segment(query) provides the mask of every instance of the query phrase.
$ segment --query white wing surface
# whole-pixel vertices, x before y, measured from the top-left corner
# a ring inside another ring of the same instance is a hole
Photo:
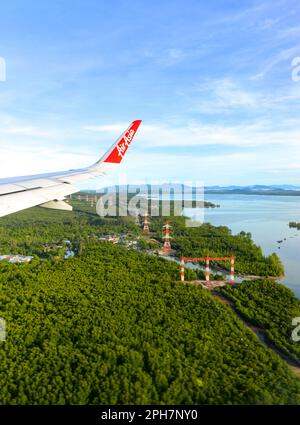
[[[0,217],[22,210],[35,206],[58,209],[72,209],[72,207],[64,202],[65,197],[80,190],[75,186],[76,182],[87,180],[98,176],[102,176],[118,167],[121,162],[141,123],[141,120],[135,120],[128,128],[117,140],[105,154],[94,164],[86,168],[30,176],[16,177],[0,179]]]

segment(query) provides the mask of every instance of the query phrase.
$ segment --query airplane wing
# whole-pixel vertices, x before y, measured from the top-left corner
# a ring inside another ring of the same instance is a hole
[[[128,128],[117,140],[105,154],[94,164],[86,168],[29,176],[0,179],[0,217],[22,210],[35,206],[58,209],[72,210],[71,206],[64,202],[65,197],[80,190],[74,185],[80,181],[87,180],[98,176],[102,176],[116,168],[121,162],[141,123],[141,120],[135,120]]]

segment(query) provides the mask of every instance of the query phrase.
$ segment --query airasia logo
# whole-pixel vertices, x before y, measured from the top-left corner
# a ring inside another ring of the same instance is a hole
[[[122,159],[126,151],[132,140],[135,133],[136,132],[132,129],[130,130],[129,130],[127,134],[125,134],[123,138],[123,142],[122,142],[117,145],[118,154]]]

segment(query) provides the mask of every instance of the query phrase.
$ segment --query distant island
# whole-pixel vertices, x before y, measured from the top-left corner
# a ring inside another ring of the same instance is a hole
[[[178,183],[167,182],[160,185],[153,185],[149,184],[141,185],[131,184],[133,185],[119,185],[102,188],[101,193],[114,190],[118,193],[125,192],[131,193],[135,191],[142,196],[154,196],[160,194],[167,195],[169,192],[171,199],[173,194],[184,194],[184,196],[189,195],[201,194],[201,190],[205,194],[230,194],[253,195],[267,195],[290,196],[300,196],[300,186],[284,184],[280,185],[257,185],[239,186],[235,185],[225,186],[215,186],[193,187]],[[94,193],[97,191],[88,189],[82,191],[86,193]]]
[[[203,189],[206,194],[230,194],[253,195],[268,195],[291,196],[300,196],[300,187],[296,186],[288,185],[255,185],[251,186],[227,186],[223,187],[219,186],[208,186]]]
[[[300,230],[300,223],[294,222],[290,222],[289,225],[290,228],[297,228],[295,229]]]

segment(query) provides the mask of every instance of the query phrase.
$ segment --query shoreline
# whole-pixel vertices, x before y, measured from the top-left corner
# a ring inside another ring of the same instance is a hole
[[[227,305],[237,316],[244,324],[244,325],[256,335],[260,341],[265,347],[270,349],[280,357],[284,361],[285,361],[291,371],[300,379],[300,363],[291,355],[284,353],[278,348],[277,348],[275,344],[268,340],[265,336],[266,331],[263,327],[253,325],[252,323],[239,312],[237,310],[233,301],[228,298],[222,293],[222,295],[219,291],[215,290],[211,291],[212,295],[217,299],[223,304]]]
[[[250,275],[242,275],[236,274],[236,276],[240,278],[251,279],[265,279],[280,280],[286,277],[284,276],[286,275],[274,276],[268,276]]]

